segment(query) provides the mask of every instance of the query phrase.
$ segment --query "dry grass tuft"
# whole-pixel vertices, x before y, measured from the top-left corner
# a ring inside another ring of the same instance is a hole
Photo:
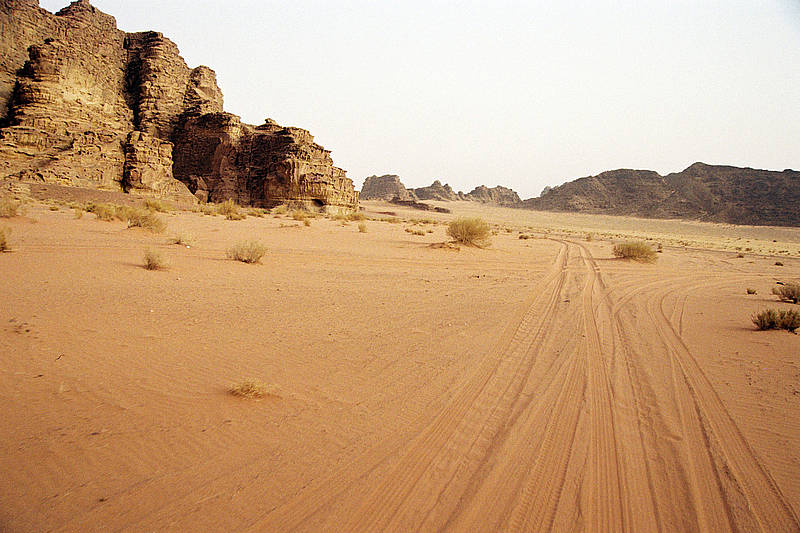
[[[159,252],[150,249],[146,249],[144,256],[144,268],[148,270],[161,270],[166,269],[167,265],[163,257]]]
[[[229,389],[230,394],[241,397],[251,399],[259,399],[268,396],[278,396],[274,386],[270,386],[259,381],[255,380],[247,380],[240,383],[232,385]]]
[[[358,230],[360,233],[364,233],[367,232],[367,227],[365,222],[360,222],[358,225]]]
[[[148,198],[144,200],[144,207],[151,211],[158,212],[166,213],[171,211],[170,207],[166,203],[159,199],[152,198]]]
[[[234,200],[228,199],[223,202],[217,206],[217,213],[224,216],[229,220],[241,220],[247,217],[244,213],[240,212],[239,207]]]
[[[10,218],[15,217],[24,213],[22,202],[13,199],[8,197],[2,197],[0,200],[0,217],[5,218]]]
[[[244,241],[238,243],[228,250],[227,254],[229,258],[235,260],[250,264],[258,263],[265,254],[267,249],[265,245],[257,241]]]
[[[746,290],[746,294],[750,295],[754,295],[757,294],[757,290],[756,289],[748,288]]]
[[[140,227],[154,233],[163,233],[165,230],[167,225],[165,221],[155,214],[154,212],[133,210],[128,215],[128,227]]]
[[[793,310],[782,310],[767,309],[755,314],[751,317],[752,321],[758,330],[783,329],[793,333],[800,327],[800,312]]]
[[[11,232],[11,228],[0,228],[0,253],[7,252],[11,251],[10,244],[8,239]]]
[[[795,304],[800,303],[800,284],[796,283],[788,282],[772,289],[772,293],[778,296],[781,301],[789,302]]]
[[[466,218],[460,217],[450,222],[447,229],[447,235],[451,237],[454,241],[461,244],[483,248],[490,244],[490,227],[488,223],[480,218]]]
[[[169,244],[182,245],[189,246],[193,244],[194,240],[194,236],[189,233],[179,233],[174,235],[168,239]]]
[[[629,259],[640,262],[650,263],[655,261],[657,257],[655,251],[646,243],[642,241],[630,241],[624,243],[616,244],[613,249],[613,255],[618,258]]]

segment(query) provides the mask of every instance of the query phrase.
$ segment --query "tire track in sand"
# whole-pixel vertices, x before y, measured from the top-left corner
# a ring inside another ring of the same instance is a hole
[[[441,412],[420,422],[425,424],[411,439],[406,432],[400,432],[391,439],[363,454],[325,479],[318,480],[278,506],[251,526],[252,531],[300,529],[316,512],[329,511],[327,528],[336,530],[415,529],[427,511],[447,498],[453,506],[461,495],[456,491],[448,491],[456,479],[468,478],[472,465],[476,464],[506,418],[533,361],[530,348],[547,332],[550,319],[554,313],[567,275],[568,246],[562,242],[554,266],[530,294],[519,318],[507,329],[492,356],[485,358],[480,368],[466,379]],[[348,490],[356,495],[349,499],[357,508],[335,506],[332,510],[329,504]],[[376,488],[369,483],[379,468],[391,468],[391,475],[381,475]],[[418,492],[412,500],[408,496],[416,487]]]

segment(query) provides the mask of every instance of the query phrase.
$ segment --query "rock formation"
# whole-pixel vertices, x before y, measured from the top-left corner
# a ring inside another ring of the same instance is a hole
[[[417,197],[412,189],[407,189],[400,180],[400,177],[396,175],[389,175],[377,176],[373,175],[366,178],[359,194],[359,199],[370,200],[384,200],[389,201],[396,198],[403,201],[416,201]]]
[[[524,200],[519,207],[541,210],[568,211],[660,218],[681,218],[738,224],[800,226],[800,172],[787,169],[781,172],[695,163],[683,171],[663,176],[648,170],[615,170],[579,179],[546,190],[540,197]]]
[[[117,29],[114,18],[97,10],[86,0],[77,0],[54,15],[40,8],[37,0],[0,0],[0,178],[31,180],[188,199],[199,197],[219,201],[230,198],[244,204],[267,206],[288,201],[345,210],[357,208],[357,194],[343,170],[334,167],[329,152],[313,142],[313,138],[305,129],[281,127],[271,121],[257,127],[242,123],[237,116],[223,112],[223,98],[212,69],[202,66],[190,70],[180,55],[176,45],[157,32],[126,33]]]
[[[474,201],[482,203],[503,206],[509,206],[514,207],[522,201],[517,193],[511,189],[502,186],[498,186],[491,188],[482,185],[477,187],[467,194],[459,193],[460,197],[465,200]]]
[[[431,186],[413,189],[419,200],[455,201],[460,199],[458,195],[452,189],[449,184],[442,185],[439,180],[435,180]]]

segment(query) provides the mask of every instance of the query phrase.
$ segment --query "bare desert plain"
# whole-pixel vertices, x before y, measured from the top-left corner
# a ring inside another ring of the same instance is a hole
[[[800,230],[533,212],[450,201],[451,214],[426,213],[379,202],[362,202],[365,232],[356,223],[317,216],[307,226],[286,214],[233,220],[182,210],[162,214],[168,229],[161,235],[75,213],[63,204],[33,200],[22,216],[0,219],[0,227],[10,228],[11,252],[0,257],[0,531],[542,531],[651,532],[800,531],[800,337],[784,331],[756,331],[749,317],[758,310],[799,308],[770,294],[776,282],[800,281]],[[496,228],[490,248],[446,247],[446,222],[458,215],[482,216]],[[633,237],[664,246],[655,264],[643,264],[613,258],[612,245]],[[259,240],[268,250],[259,265],[228,260],[226,250],[241,240]],[[268,392],[260,399],[237,397],[229,389],[247,380],[263,383]],[[146,248],[161,252],[169,268],[150,272],[141,265]],[[189,246],[169,244],[169,236],[193,236]]]

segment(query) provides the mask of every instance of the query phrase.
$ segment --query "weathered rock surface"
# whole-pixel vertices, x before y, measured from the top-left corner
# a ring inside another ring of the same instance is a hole
[[[389,175],[377,176],[373,175],[366,178],[359,194],[359,199],[370,200],[385,200],[389,201],[396,198],[405,201],[410,200],[416,202],[417,198],[412,189],[407,189],[401,181],[399,176],[395,175]]]
[[[78,0],[54,15],[40,8],[37,0],[0,0],[0,177],[195,199],[188,190],[216,201],[232,198],[246,204],[269,205],[288,201],[347,210],[357,208],[357,195],[343,170],[334,167],[329,152],[315,143],[308,131],[270,123],[257,127],[241,123],[238,117],[223,112],[223,98],[212,69],[202,66],[189,70],[176,45],[158,32],[125,33],[117,29],[114,18],[97,10],[86,0]]]
[[[683,171],[663,176],[648,170],[616,170],[578,179],[547,190],[539,197],[524,200],[519,207],[539,210],[570,211],[656,218],[681,218],[738,224],[800,226],[800,172],[787,169],[781,172],[696,163]]]
[[[467,194],[459,193],[462,199],[472,201],[501,206],[515,206],[521,202],[521,200],[517,193],[511,189],[502,186],[498,186],[491,188],[482,185],[477,187]]]
[[[419,200],[457,201],[461,198],[452,189],[449,184],[442,184],[439,180],[435,180],[430,186],[414,189],[414,192]]]

